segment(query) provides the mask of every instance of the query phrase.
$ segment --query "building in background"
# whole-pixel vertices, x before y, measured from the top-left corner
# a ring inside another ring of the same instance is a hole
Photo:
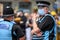
[[[6,8],[7,5],[11,6],[14,10],[15,14],[16,12],[16,11],[20,10],[24,10],[25,13],[25,11],[30,13],[31,12],[32,12],[33,7],[38,6],[36,5],[36,1],[39,1],[37,0],[0,0],[0,5],[1,3],[0,7],[1,5],[0,9],[1,8],[1,6],[3,10],[5,6]],[[43,1],[48,1],[53,4],[55,1],[56,0],[45,0]],[[51,10],[53,9],[52,6],[53,5],[50,6]],[[4,6],[2,6],[2,5],[3,5]],[[3,14],[3,11],[2,12]]]

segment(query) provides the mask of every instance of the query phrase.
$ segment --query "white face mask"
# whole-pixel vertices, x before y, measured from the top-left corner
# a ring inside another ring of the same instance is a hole
[[[38,9],[38,14],[41,15],[45,15],[45,13],[44,9]]]

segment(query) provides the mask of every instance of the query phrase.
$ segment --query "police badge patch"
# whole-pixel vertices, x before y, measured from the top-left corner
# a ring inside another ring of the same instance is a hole
[[[5,24],[0,24],[0,29],[7,29],[8,30],[9,29],[9,25]]]

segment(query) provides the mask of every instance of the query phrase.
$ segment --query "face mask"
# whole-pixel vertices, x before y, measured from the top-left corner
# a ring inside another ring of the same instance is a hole
[[[45,13],[44,9],[38,9],[38,14],[41,15],[45,15]]]

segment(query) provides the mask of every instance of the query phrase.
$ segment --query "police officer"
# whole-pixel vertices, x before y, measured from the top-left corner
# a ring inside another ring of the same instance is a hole
[[[53,16],[52,17],[48,11],[48,8],[50,4],[49,2],[45,1],[37,1],[38,9],[38,13],[41,17],[40,16],[40,21],[39,19],[37,23],[36,21],[36,17],[38,16],[34,15],[33,16],[33,28],[32,33],[35,33],[41,36],[43,36],[43,39],[41,40],[57,40],[55,39],[56,37],[56,24],[54,19]],[[37,38],[37,40],[38,40],[38,39]]]
[[[3,11],[3,16],[4,20],[0,21],[0,40],[24,40],[24,33],[23,33],[21,28],[18,26],[20,25],[18,25],[13,21],[14,17],[13,14],[14,16],[14,11],[13,10],[10,6],[6,6]]]

